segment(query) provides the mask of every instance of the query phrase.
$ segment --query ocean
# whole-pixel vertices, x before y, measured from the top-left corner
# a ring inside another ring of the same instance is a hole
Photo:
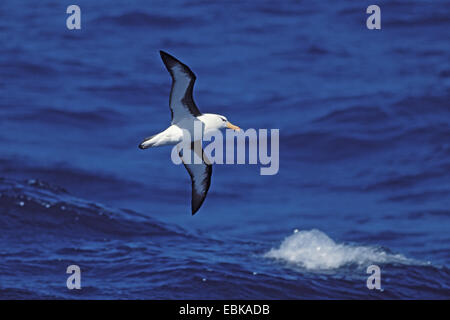
[[[368,1],[213,1],[191,0],[151,1],[2,1],[0,5],[0,208],[0,299],[450,299],[450,35],[450,2],[442,0],[378,1],[381,12],[381,30],[368,30],[366,25]],[[279,129],[279,173],[260,176],[260,165],[215,165],[208,197],[196,215],[191,215],[191,181],[184,167],[170,161],[171,147],[137,149],[142,139],[165,129],[170,123],[169,96],[171,79],[160,58],[158,50],[165,50],[189,66],[197,77],[193,95],[201,112],[220,113],[242,129]],[[68,30],[66,8],[73,3],[81,8],[81,30]],[[81,269],[81,290],[69,290],[66,284],[70,264]],[[379,266],[381,289],[368,289],[368,266]]]

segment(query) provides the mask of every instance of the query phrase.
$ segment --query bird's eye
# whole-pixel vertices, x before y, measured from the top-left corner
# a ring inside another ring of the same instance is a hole
[[[223,122],[224,121],[225,123],[226,119],[222,118],[221,118]]]

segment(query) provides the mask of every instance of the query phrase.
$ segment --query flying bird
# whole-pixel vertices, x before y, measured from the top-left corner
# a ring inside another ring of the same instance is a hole
[[[192,183],[192,194],[191,207],[193,216],[199,210],[205,199],[211,183],[212,165],[203,152],[200,140],[194,141],[194,123],[200,124],[202,129],[202,133],[205,134],[209,132],[227,128],[239,131],[239,127],[232,124],[222,115],[207,113],[202,114],[196,105],[193,98],[193,89],[196,77],[189,67],[184,64],[174,57],[164,51],[160,51],[161,58],[172,79],[172,83],[169,101],[169,105],[171,112],[171,125],[163,131],[147,138],[142,141],[139,146],[140,149],[146,149],[152,147],[171,145],[177,145],[183,141],[183,131],[188,131],[192,139],[186,155],[182,153],[187,149],[179,150],[179,155],[190,176]],[[201,160],[196,163],[186,159],[192,159],[195,153]]]

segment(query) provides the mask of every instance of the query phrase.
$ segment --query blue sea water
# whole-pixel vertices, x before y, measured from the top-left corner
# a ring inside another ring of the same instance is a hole
[[[450,299],[450,35],[450,3],[443,0],[380,1],[382,30],[368,30],[365,24],[368,1],[120,1],[2,1],[0,5],[0,299],[413,299]],[[242,128],[280,128],[280,170],[276,176],[260,176],[258,165],[215,165],[208,198],[195,216],[190,215],[191,182],[183,166],[172,165],[169,147],[141,151],[136,146],[145,137],[165,129],[170,123],[168,100],[171,80],[159,57],[159,50],[165,50],[189,65],[196,74],[195,99],[201,111],[222,114]],[[72,3],[81,6],[82,30],[66,29],[66,7]],[[73,263],[81,267],[82,290],[68,290],[66,268]],[[368,290],[366,268],[373,264],[380,266],[382,290]]]

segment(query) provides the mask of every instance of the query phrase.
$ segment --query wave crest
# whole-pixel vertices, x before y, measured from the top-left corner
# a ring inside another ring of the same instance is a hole
[[[355,246],[343,244],[338,244],[324,233],[316,229],[306,231],[301,231],[295,230],[293,234],[284,239],[279,248],[273,248],[263,256],[268,258],[272,258],[311,270],[327,270],[336,269],[348,265],[357,265],[359,266],[371,263],[378,263],[383,264],[387,263],[394,264],[415,264],[415,261],[400,254],[391,254],[379,248],[367,246]]]

